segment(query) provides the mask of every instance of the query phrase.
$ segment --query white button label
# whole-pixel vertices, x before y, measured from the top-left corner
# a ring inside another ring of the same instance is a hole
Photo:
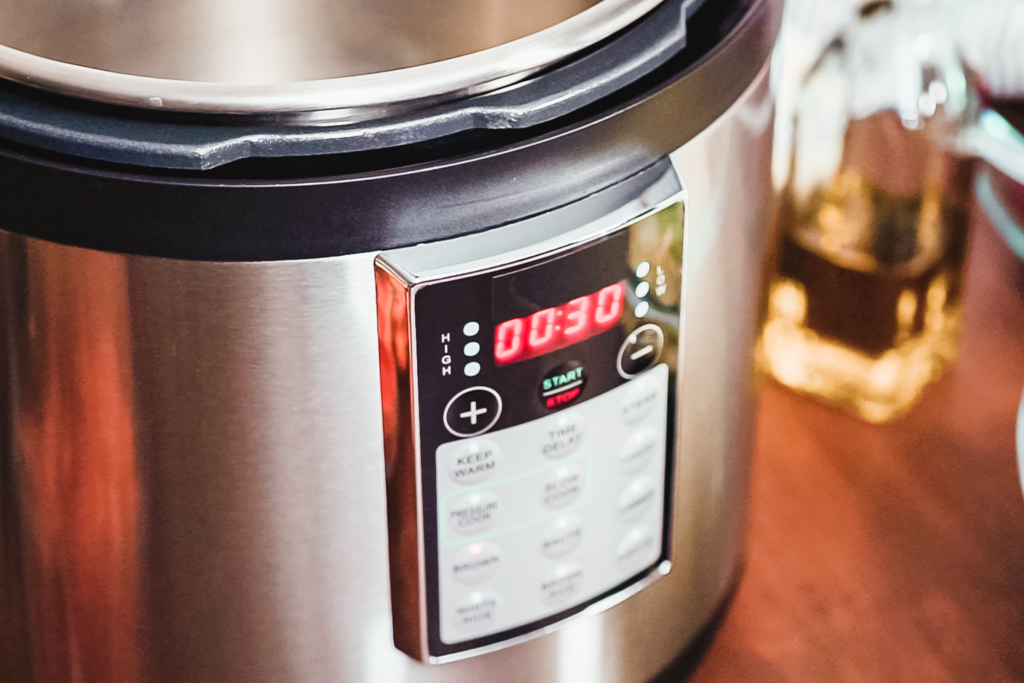
[[[496,444],[489,440],[474,440],[462,443],[449,457],[449,474],[452,480],[459,484],[468,485],[483,481],[493,474],[500,460],[500,450]]]
[[[650,478],[644,477],[632,482],[623,492],[619,499],[618,510],[621,517],[626,520],[636,519],[644,514],[652,505],[656,497],[657,491],[654,483]]]
[[[658,384],[646,375],[642,379],[633,380],[621,403],[621,414],[624,421],[628,423],[635,423],[644,418],[658,402],[659,394]]]
[[[494,575],[502,563],[502,551],[498,546],[492,543],[473,543],[456,554],[452,567],[452,576],[461,583],[467,584],[478,583]]]
[[[568,554],[578,546],[582,538],[582,518],[577,515],[566,515],[548,524],[543,531],[541,546],[541,551],[544,556],[552,558]]]
[[[487,491],[483,491],[462,496],[452,501],[449,507],[448,515],[450,528],[455,532],[465,535],[472,535],[484,531],[492,526],[500,508],[500,501],[495,493]]]
[[[580,412],[568,412],[560,415],[556,418],[545,423],[543,437],[541,444],[541,452],[544,457],[551,459],[559,459],[573,452],[581,443],[585,429],[585,421]]]
[[[654,455],[660,445],[657,431],[651,427],[644,427],[627,438],[619,452],[619,462],[625,472],[631,472],[641,469]]]
[[[563,603],[570,600],[573,596],[579,592],[583,582],[583,570],[577,563],[565,563],[557,566],[545,577],[541,584],[541,599],[545,604],[554,605]]]
[[[628,532],[618,545],[616,551],[616,557],[620,564],[627,566],[637,565],[653,550],[655,543],[654,537],[647,529],[635,528]]]
[[[544,483],[542,499],[543,505],[550,509],[556,509],[569,505],[578,499],[582,493],[584,484],[583,468],[577,463],[573,463],[558,468],[551,473]]]
[[[475,591],[457,604],[455,611],[455,624],[464,631],[475,632],[491,628],[498,619],[501,607],[501,599],[496,593],[489,591]]]

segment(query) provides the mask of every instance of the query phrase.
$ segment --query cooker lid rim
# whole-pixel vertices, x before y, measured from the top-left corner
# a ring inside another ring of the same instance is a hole
[[[665,0],[602,0],[578,14],[530,35],[473,53],[440,61],[387,71],[327,79],[275,84],[241,84],[177,80],[115,72],[58,61],[0,44],[0,79],[61,95],[113,105],[172,112],[228,115],[307,114],[315,121],[319,116],[331,123],[365,121],[420,106],[425,106],[505,88],[596,44],[636,22],[662,4]],[[703,0],[687,0],[686,13],[694,12]]]

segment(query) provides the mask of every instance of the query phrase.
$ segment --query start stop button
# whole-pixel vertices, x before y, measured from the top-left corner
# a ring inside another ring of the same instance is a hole
[[[549,409],[558,408],[569,404],[577,400],[581,394],[586,384],[587,378],[583,365],[577,361],[569,361],[554,368],[545,375],[541,382],[539,389],[539,395],[542,402]]]

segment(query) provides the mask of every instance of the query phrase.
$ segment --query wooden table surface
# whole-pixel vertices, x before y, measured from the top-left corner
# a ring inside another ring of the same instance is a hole
[[[939,381],[928,388],[920,404],[907,417],[885,426],[871,426],[769,383],[763,390],[754,460],[746,567],[732,603],[697,660],[668,678],[693,682],[947,682],[1024,681],[1024,503],[1015,456],[1015,420],[1024,384],[1024,265],[1015,259],[979,210],[975,212],[967,279],[960,361]]]

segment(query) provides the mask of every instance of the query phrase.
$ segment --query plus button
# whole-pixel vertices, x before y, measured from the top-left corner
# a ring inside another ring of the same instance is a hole
[[[466,418],[470,419],[472,425],[476,425],[478,416],[485,414],[489,411],[485,408],[477,408],[477,401],[471,401],[469,410],[460,414],[460,418]]]
[[[494,390],[488,387],[479,386],[465,389],[457,393],[446,405],[443,416],[444,425],[451,434],[458,437],[474,436],[486,432],[497,422],[502,410],[502,401],[500,395]]]

